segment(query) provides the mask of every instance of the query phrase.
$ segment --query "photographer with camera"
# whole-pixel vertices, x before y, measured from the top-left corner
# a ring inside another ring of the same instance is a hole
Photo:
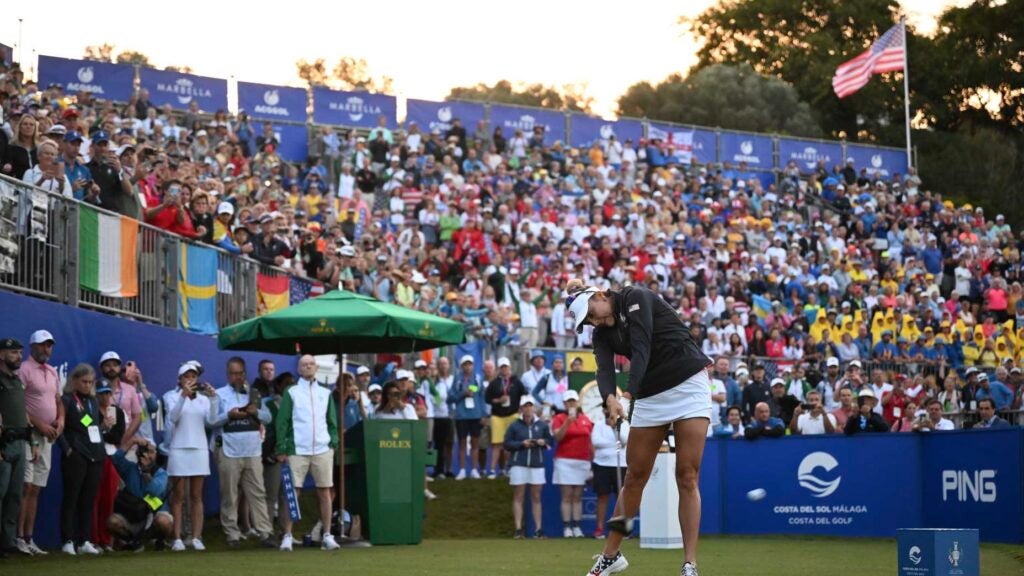
[[[168,474],[172,480],[171,507],[174,523],[172,552],[185,551],[185,543],[181,540],[182,526],[182,508],[185,490],[188,484],[192,534],[191,546],[198,551],[206,550],[201,540],[203,523],[203,488],[206,477],[210,475],[209,450],[206,428],[214,426],[218,420],[219,403],[216,391],[209,383],[199,382],[200,368],[194,362],[187,362],[178,369],[178,388],[164,396],[169,423],[165,434],[168,438]]]
[[[806,402],[795,406],[793,417],[789,425],[790,433],[794,435],[810,435],[831,434],[836,431],[836,423],[835,418],[831,413],[826,413],[821,401],[821,393],[812,388],[806,395]]]
[[[134,193],[128,175],[124,171],[119,157],[110,144],[110,134],[102,129],[92,134],[90,148],[91,161],[86,165],[95,183],[99,188],[98,203],[103,208],[125,215],[132,215],[132,206],[135,202]]]
[[[165,541],[173,532],[173,520],[167,506],[168,475],[166,471],[157,464],[157,450],[155,445],[140,436],[127,441],[127,448],[118,449],[112,457],[113,464],[124,484],[114,502],[113,512],[106,520],[107,529],[115,539],[115,548],[134,551],[142,551],[144,539],[154,539],[157,551],[162,549]],[[133,453],[136,458],[129,460],[128,455]]]

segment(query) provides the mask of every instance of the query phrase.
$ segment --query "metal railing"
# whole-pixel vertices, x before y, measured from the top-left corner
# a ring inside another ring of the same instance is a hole
[[[178,255],[181,244],[191,240],[140,222],[138,228],[136,256],[138,291],[136,296],[118,297],[102,294],[86,287],[81,283],[79,258],[82,245],[80,219],[82,210],[96,210],[103,214],[118,216],[106,210],[42,190],[0,174],[0,288],[61,303],[175,328],[178,324]],[[232,254],[215,246],[203,245],[217,252],[218,269],[216,297],[218,326],[224,327],[255,316],[258,309],[257,274],[274,276],[291,275],[287,271]]]

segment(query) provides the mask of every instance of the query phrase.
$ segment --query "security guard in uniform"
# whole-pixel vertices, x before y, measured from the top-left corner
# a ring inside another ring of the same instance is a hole
[[[27,443],[31,436],[25,405],[25,389],[16,372],[21,366],[23,345],[15,338],[0,339],[0,558],[17,551],[15,540],[19,513],[23,490],[26,463],[25,454]],[[32,447],[32,458],[37,457],[39,448]]]

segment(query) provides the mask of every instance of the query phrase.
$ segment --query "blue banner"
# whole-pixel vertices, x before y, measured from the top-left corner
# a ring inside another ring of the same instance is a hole
[[[158,70],[151,68],[140,68],[140,87],[149,91],[151,101],[158,106],[170,105],[174,109],[187,110],[193,101],[197,103],[201,112],[213,112],[227,109],[227,80],[207,77],[171,71]]]
[[[927,435],[922,438],[924,516],[922,526],[943,528],[978,528],[983,541],[1024,542],[1024,471],[1022,467],[1024,444],[1020,428],[1002,430],[980,431],[971,430],[939,435]],[[984,441],[979,441],[979,434],[985,434]]]
[[[133,361],[137,363],[151,392],[159,397],[176,385],[178,367],[187,360],[198,360],[206,370],[201,379],[220,387],[225,381],[226,361],[237,354],[247,362],[249,379],[255,377],[259,361],[266,357],[276,363],[277,373],[296,370],[296,357],[273,354],[217,350],[215,339],[146,323],[132,321],[0,290],[0,311],[4,311],[4,337],[13,336],[27,344],[30,333],[44,328],[54,336],[55,344],[51,362],[63,379],[79,363],[87,363],[96,368],[100,355],[109,350],[117,351],[124,362]],[[59,449],[55,446],[53,465],[48,484],[41,496],[35,538],[42,546],[60,547],[59,524],[62,490]],[[204,489],[206,509],[210,514],[219,510],[219,498],[215,472]]]
[[[88,92],[100,99],[124,102],[129,100],[133,92],[134,69],[132,65],[69,59],[40,55],[38,66],[38,83],[43,87],[51,83],[60,83],[67,94],[76,94],[80,92]]]
[[[251,118],[266,120],[288,121],[305,123],[306,119],[307,93],[305,89],[244,82],[239,81],[237,88],[239,110],[247,112]]]
[[[13,62],[13,48],[5,44],[0,43],[0,61],[5,65],[11,65]]]
[[[654,133],[663,134],[673,134],[677,132],[684,131],[692,132],[692,153],[699,163],[713,162],[717,162],[717,134],[713,131],[677,125],[650,122],[649,125],[648,139],[652,138]]]
[[[492,129],[500,127],[506,139],[510,139],[514,134],[515,130],[521,130],[528,140],[535,126],[543,126],[545,130],[545,144],[550,145],[559,140],[564,144],[566,140],[565,117],[564,112],[533,108],[517,107],[501,105],[490,105],[490,121]]]
[[[882,148],[852,144],[846,144],[846,157],[854,159],[854,165],[858,173],[862,168],[866,168],[869,174],[873,176],[877,174],[883,179],[889,180],[896,173],[906,176],[908,166],[906,152],[902,150]]]
[[[749,168],[767,170],[773,169],[774,165],[773,143],[771,137],[754,134],[722,131],[721,136],[721,153],[720,162],[731,162],[734,168],[741,162],[745,162]]]
[[[842,147],[841,142],[830,142],[814,140],[804,140],[784,138],[779,138],[778,143],[779,156],[778,161],[780,169],[784,169],[790,161],[796,162],[801,174],[809,174],[815,171],[819,161],[824,161],[826,169],[830,171],[834,164],[843,164]]]
[[[307,160],[308,156],[308,144],[309,144],[307,127],[303,125],[280,124],[276,123],[272,125],[275,136],[279,142],[278,153],[284,160],[291,162],[303,162]]]
[[[473,133],[479,121],[485,120],[485,109],[482,104],[469,102],[453,101],[437,102],[422,100],[408,99],[407,104],[406,125],[412,122],[416,123],[422,133],[429,133],[436,129],[440,131],[442,135],[450,129],[453,120],[459,119],[469,135]]]
[[[607,141],[613,134],[618,142],[623,143],[630,138],[635,146],[643,135],[643,124],[637,120],[625,119],[614,121],[605,120],[601,118],[579,114],[571,114],[570,119],[570,146],[588,148],[596,141]]]
[[[357,92],[339,91],[317,86],[314,90],[314,104],[313,121],[318,124],[371,128],[378,126],[378,117],[385,116],[387,128],[397,127],[397,104],[394,96]]]

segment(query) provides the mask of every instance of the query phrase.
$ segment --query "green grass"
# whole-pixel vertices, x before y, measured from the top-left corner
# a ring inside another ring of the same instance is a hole
[[[537,574],[543,576],[583,576],[591,565],[590,555],[600,552],[600,543],[592,540],[524,540],[428,540],[418,546],[347,549],[331,553],[301,548],[290,554],[249,548],[238,551],[212,549],[202,553],[121,553],[93,558],[71,558],[58,556],[0,561],[0,572],[6,576],[61,574],[79,576],[133,574],[148,576],[174,575],[233,576],[245,574],[317,575],[338,573],[405,576],[422,575],[468,576]],[[776,576],[856,574],[870,576],[895,574],[895,541],[888,540],[758,537],[709,537],[701,541],[700,568],[705,576]],[[678,575],[681,551],[638,550],[636,540],[627,542],[624,551],[632,565],[627,575]],[[1015,558],[1021,547],[982,545],[982,574],[988,576],[1008,576],[1024,574],[1024,561]]]

